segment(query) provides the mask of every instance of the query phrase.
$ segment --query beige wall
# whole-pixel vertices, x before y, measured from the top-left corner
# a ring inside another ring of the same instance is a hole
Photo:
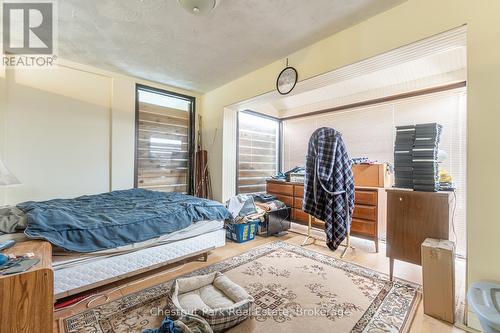
[[[500,11],[500,1],[494,0],[410,0],[398,6],[297,52],[289,56],[289,63],[298,69],[300,81],[379,54],[464,24],[468,25],[468,145],[468,200],[467,204],[468,228],[468,256],[469,260],[468,275],[469,281],[484,279],[500,279],[500,243],[498,239],[500,228],[496,206],[499,196],[496,189],[500,186],[500,178],[496,176],[500,158],[492,149],[500,144],[500,138],[497,134],[500,118],[500,96],[499,92],[500,72],[500,46],[497,41],[500,34],[500,22],[498,18]],[[285,61],[281,60],[268,65],[204,95],[202,106],[205,122],[205,136],[213,133],[215,128],[223,128],[223,107],[239,101],[273,90],[276,76],[285,65]],[[221,144],[223,139],[220,135],[209,153],[211,174],[215,197],[222,200],[222,165],[223,153]]]
[[[172,91],[199,97],[197,94],[129,77],[66,61],[60,61],[60,65],[56,69],[46,70],[7,70],[6,81],[0,75],[0,107],[1,132],[0,139],[0,155],[11,170],[22,182],[23,186],[5,189],[0,194],[0,203],[10,204],[28,200],[42,200],[60,197],[71,197],[133,187],[134,164],[135,110],[135,84],[140,83]]]
[[[4,111],[6,108],[6,85],[5,74],[5,70],[0,64],[0,159],[3,154],[4,141],[5,135],[5,121],[4,117],[5,113]],[[5,200],[5,189],[0,187],[0,206]]]

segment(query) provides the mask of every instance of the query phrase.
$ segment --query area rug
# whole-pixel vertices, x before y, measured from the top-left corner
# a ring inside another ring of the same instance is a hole
[[[195,271],[186,276],[205,274],[216,271],[221,271],[232,280],[245,288],[255,299],[251,317],[228,332],[407,332],[421,297],[421,290],[419,285],[396,279],[391,282],[386,275],[372,270],[301,247],[284,242],[275,242],[254,249],[234,257]],[[79,332],[106,333],[142,332],[145,328],[155,328],[159,326],[165,314],[166,296],[173,281],[169,281],[162,284],[145,289],[114,301],[88,310],[63,320],[63,330],[67,333]]]

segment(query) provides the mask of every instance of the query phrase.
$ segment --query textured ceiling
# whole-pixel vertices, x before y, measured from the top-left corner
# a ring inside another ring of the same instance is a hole
[[[405,0],[220,0],[216,9],[206,16],[194,16],[183,10],[175,0],[65,0],[59,2],[59,55],[66,59],[150,80],[200,92],[208,91],[278,59],[285,57],[295,51],[400,3]]]

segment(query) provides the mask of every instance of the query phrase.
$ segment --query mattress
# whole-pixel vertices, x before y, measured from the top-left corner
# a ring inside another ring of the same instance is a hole
[[[176,259],[189,256],[190,254],[199,253],[218,247],[225,246],[225,230],[222,228],[212,231],[203,233],[190,237],[164,242],[159,245],[151,246],[137,250],[111,255],[100,257],[95,257],[91,260],[82,261],[77,264],[66,262],[66,266],[63,262],[54,265],[54,295],[59,298],[96,287],[103,284],[116,280],[131,273],[176,261]]]
[[[135,251],[152,246],[156,246],[196,236],[213,231],[221,229],[224,227],[224,220],[206,220],[193,223],[189,227],[152,239],[115,248],[94,252],[87,253],[69,252],[57,247],[53,247],[53,269],[55,270],[84,262],[90,260],[94,260],[99,257],[106,257]]]
[[[104,250],[143,241],[186,228],[196,221],[226,219],[230,217],[229,211],[219,202],[200,198],[176,192],[161,192],[135,188],[128,190],[120,190],[94,195],[87,195],[72,199],[56,199],[39,202],[26,202],[16,205],[26,214],[28,223],[24,233],[31,238],[41,238],[69,251],[85,253]]]

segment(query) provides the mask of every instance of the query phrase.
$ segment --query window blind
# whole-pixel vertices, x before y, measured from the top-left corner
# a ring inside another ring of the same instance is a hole
[[[464,256],[466,252],[466,120],[466,89],[457,89],[449,91],[375,105],[303,118],[283,121],[283,143],[284,169],[287,170],[298,165],[304,165],[307,149],[308,139],[315,129],[325,126],[335,128],[341,132],[351,158],[358,157],[365,157],[382,162],[393,163],[393,153],[395,134],[395,126],[437,122],[443,125],[440,148],[448,153],[448,159],[441,163],[440,169],[448,171],[452,175],[456,188],[456,205],[450,232],[450,239],[456,241],[456,253]],[[380,226],[384,231],[386,226]]]
[[[191,101],[148,91],[138,90],[137,129],[137,151],[136,155],[137,175],[137,187],[166,192],[189,192],[190,154],[190,119]]]
[[[279,140],[279,121],[252,114],[245,112],[239,112],[238,119],[238,160],[237,164],[238,168],[237,177],[237,194],[244,193],[264,192],[266,189],[266,179],[278,172],[279,166],[278,148]]]

